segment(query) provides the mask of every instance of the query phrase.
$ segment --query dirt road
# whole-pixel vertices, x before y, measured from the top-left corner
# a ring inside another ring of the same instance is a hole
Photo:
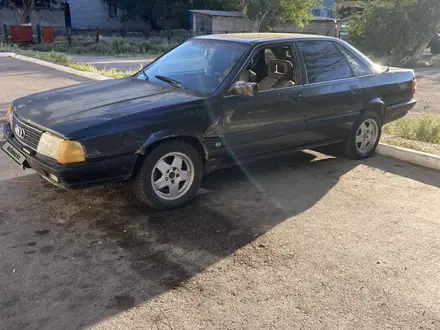
[[[206,177],[201,194],[188,207],[170,212],[154,212],[138,203],[128,190],[119,185],[78,191],[65,191],[44,183],[31,171],[22,171],[10,160],[0,154],[0,329],[7,329],[290,329],[439,329],[440,322],[440,173],[378,156],[361,162],[310,152],[255,163],[247,166],[215,172]],[[39,81],[24,73],[14,79],[35,87]],[[7,83],[0,76],[0,86]]]

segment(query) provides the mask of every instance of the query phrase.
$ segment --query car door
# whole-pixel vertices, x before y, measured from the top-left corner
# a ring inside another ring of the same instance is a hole
[[[237,96],[225,96],[223,103],[223,132],[224,142],[231,155],[236,158],[241,158],[273,151],[285,149],[300,144],[306,129],[304,102],[305,87],[300,84],[296,84],[288,87],[282,86],[271,89],[259,90],[253,97]],[[295,71],[298,71],[296,61],[291,54],[291,61]],[[291,43],[284,43],[281,47],[287,47],[292,55]],[[253,54],[262,54],[260,46]],[[244,68],[250,67],[246,64]]]
[[[348,135],[353,124],[363,107],[361,82],[354,74],[346,58],[333,41],[329,40],[305,40],[297,42],[297,46],[304,65],[305,76],[307,77],[305,88],[307,100],[307,110],[306,119],[307,131],[309,142],[316,142],[343,138]]]

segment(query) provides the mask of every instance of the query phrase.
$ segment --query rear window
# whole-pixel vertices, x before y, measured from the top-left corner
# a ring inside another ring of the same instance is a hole
[[[308,82],[313,83],[349,78],[353,76],[351,69],[345,57],[334,44],[332,41],[301,41],[298,42],[300,50],[303,56],[307,72]]]
[[[369,75],[373,74],[372,70],[362,61],[353,53],[345,47],[341,45],[338,45],[338,47],[344,55],[349,63],[350,66],[355,76],[358,76]]]

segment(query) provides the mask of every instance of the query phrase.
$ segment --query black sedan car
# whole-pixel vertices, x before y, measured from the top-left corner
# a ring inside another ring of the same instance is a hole
[[[83,84],[36,94],[15,100],[8,111],[9,122],[3,129],[7,140],[1,149],[23,168],[31,168],[55,185],[75,189],[121,181],[130,182],[141,200],[158,210],[174,208],[189,202],[199,189],[203,174],[222,167],[305,149],[337,143],[348,157],[361,159],[372,155],[380,138],[382,125],[405,115],[417,103],[414,99],[416,84],[413,70],[379,67],[350,45],[340,40],[328,37],[290,34],[228,34],[199,37],[189,40],[151,63],[133,77]]]

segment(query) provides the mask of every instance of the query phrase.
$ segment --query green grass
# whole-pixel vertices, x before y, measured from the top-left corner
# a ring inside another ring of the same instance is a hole
[[[89,64],[83,63],[72,63],[67,66],[78,70],[96,73],[113,78],[122,78],[134,75],[138,70],[118,71],[115,69],[98,69],[94,66]]]
[[[383,134],[381,138],[381,142],[384,143],[396,146],[415,150],[427,153],[438,155],[440,156],[440,145],[423,142],[421,142],[410,140],[403,139],[398,137],[386,134]]]
[[[30,44],[12,45],[8,45],[0,43],[0,52],[36,51],[39,52],[57,52],[78,55],[89,55],[124,56],[150,56],[155,57],[164,53],[178,45],[179,43],[175,41],[167,42],[160,42],[144,41],[130,42],[123,38],[114,38],[109,42],[101,41],[98,43],[76,44],[78,45],[68,46],[67,43],[50,45],[42,44]]]
[[[424,142],[435,144],[440,144],[440,117],[433,114],[429,114],[421,118],[414,118],[402,119],[388,124],[384,126],[383,131],[384,133],[408,140]]]

